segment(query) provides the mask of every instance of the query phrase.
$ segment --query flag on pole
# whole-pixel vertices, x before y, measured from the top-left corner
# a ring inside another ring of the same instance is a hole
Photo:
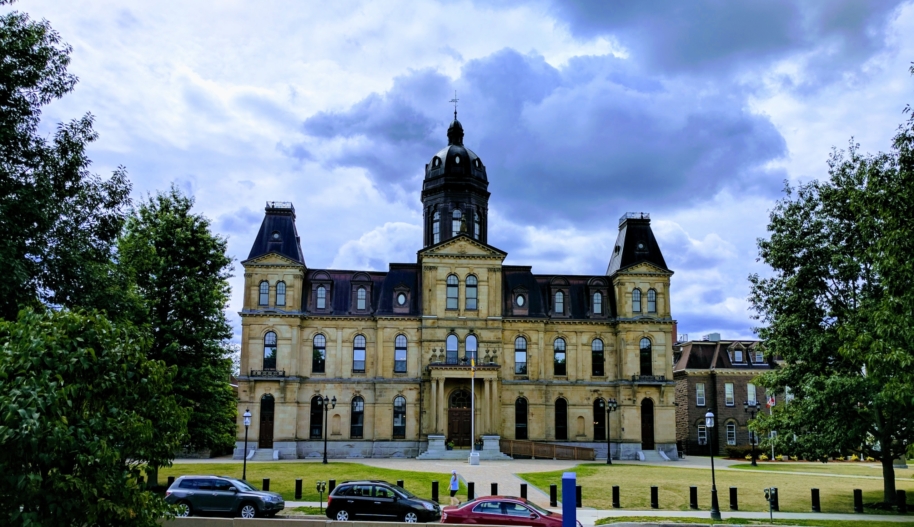
[[[767,399],[767,407],[770,408],[775,406],[776,404],[776,399],[774,395],[770,395]]]
[[[471,358],[471,373],[473,378],[475,378],[475,357]]]

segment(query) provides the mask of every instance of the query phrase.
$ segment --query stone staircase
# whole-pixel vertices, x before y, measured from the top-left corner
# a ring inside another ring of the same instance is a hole
[[[656,450],[644,450],[639,452],[640,456],[639,457],[643,456],[643,459],[640,459],[642,461],[655,463],[671,461],[670,458],[663,456]]]
[[[441,435],[429,435],[429,442],[427,450],[418,455],[416,459],[425,460],[461,460],[466,461],[469,459],[471,451],[469,448],[463,449],[447,450],[445,446],[445,436]],[[500,451],[499,446],[498,436],[483,436],[484,445],[482,450],[477,450],[480,460],[507,460],[512,459]]]
[[[253,452],[251,458],[250,456],[249,461],[270,461],[274,460],[274,450],[270,449],[258,449]]]

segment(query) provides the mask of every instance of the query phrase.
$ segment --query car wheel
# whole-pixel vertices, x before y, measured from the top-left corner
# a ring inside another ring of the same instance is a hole
[[[241,518],[250,519],[257,517],[257,509],[255,505],[251,503],[247,502],[242,504],[239,509],[239,515]]]
[[[350,517],[348,511],[344,510],[341,510],[336,513],[336,520],[339,521],[350,521]]]
[[[411,511],[406,513],[405,513],[403,517],[403,521],[407,523],[416,523],[419,521],[416,513]]]
[[[176,516],[181,517],[188,517],[192,515],[192,508],[189,502],[185,501],[181,501],[176,504],[177,507]]]

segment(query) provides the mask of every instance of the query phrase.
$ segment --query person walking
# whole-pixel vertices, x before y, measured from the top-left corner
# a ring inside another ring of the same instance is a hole
[[[450,494],[450,505],[458,505],[460,501],[456,498],[456,494],[459,489],[459,481],[456,470],[453,469],[449,486]]]

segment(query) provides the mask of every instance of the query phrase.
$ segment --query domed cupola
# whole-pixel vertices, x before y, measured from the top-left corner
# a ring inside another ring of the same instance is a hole
[[[422,195],[425,220],[425,229],[424,243],[426,247],[456,236],[462,232],[471,237],[485,243],[487,239],[486,226],[487,226],[488,182],[485,166],[477,155],[463,145],[464,131],[462,124],[457,120],[456,115],[447,132],[448,145],[435,154],[426,166]]]

